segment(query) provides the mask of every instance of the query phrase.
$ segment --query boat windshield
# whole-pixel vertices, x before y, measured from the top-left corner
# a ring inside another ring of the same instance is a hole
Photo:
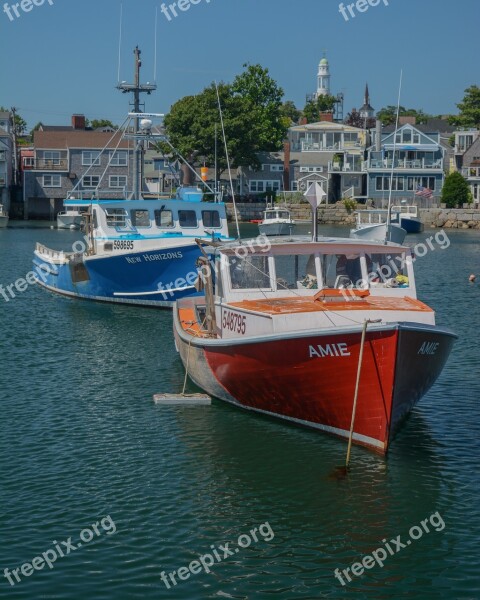
[[[271,289],[271,282],[268,257],[267,255],[250,255],[243,257],[233,256],[229,257],[229,267],[232,289]]]

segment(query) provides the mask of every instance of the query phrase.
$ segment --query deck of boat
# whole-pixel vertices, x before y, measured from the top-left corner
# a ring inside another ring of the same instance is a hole
[[[278,314],[294,313],[361,310],[433,312],[431,308],[419,300],[408,297],[397,298],[399,297],[368,296],[349,299],[346,293],[346,297],[330,298],[325,301],[320,298],[316,300],[312,297],[289,297],[247,300],[229,303],[232,308],[236,308],[273,315]]]

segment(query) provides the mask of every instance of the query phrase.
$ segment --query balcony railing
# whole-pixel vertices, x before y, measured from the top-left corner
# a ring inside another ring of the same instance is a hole
[[[462,170],[462,175],[467,178],[480,178],[480,167],[464,167]]]
[[[442,159],[433,160],[423,159],[408,160],[406,159],[395,159],[394,169],[422,170],[427,169],[437,169],[441,170],[443,167],[443,163]],[[392,169],[392,159],[370,159],[369,168],[374,169]]]
[[[35,159],[31,165],[27,168],[29,169],[45,171],[68,171],[68,159],[50,159],[52,160],[44,159]]]
[[[342,163],[334,162],[330,161],[328,164],[328,172],[339,172],[343,173],[360,172],[366,172],[367,168],[367,163],[364,161],[358,160],[360,161],[349,161]]]
[[[341,152],[350,149],[360,149],[364,146],[358,141],[351,141],[339,142],[328,144],[321,142],[302,141],[292,143],[292,150],[295,151],[309,152],[322,151],[333,152],[337,151]]]

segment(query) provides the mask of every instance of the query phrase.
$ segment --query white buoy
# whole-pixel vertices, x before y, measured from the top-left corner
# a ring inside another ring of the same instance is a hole
[[[206,394],[197,393],[195,394],[176,394],[162,393],[153,395],[154,404],[168,406],[181,405],[188,406],[211,405],[211,397]]]

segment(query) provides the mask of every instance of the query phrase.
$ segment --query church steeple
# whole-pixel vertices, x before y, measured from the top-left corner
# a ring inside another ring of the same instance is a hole
[[[364,103],[359,112],[361,117],[362,118],[366,119],[374,117],[375,113],[375,111],[370,104],[370,100],[368,84],[367,82],[365,89]]]

